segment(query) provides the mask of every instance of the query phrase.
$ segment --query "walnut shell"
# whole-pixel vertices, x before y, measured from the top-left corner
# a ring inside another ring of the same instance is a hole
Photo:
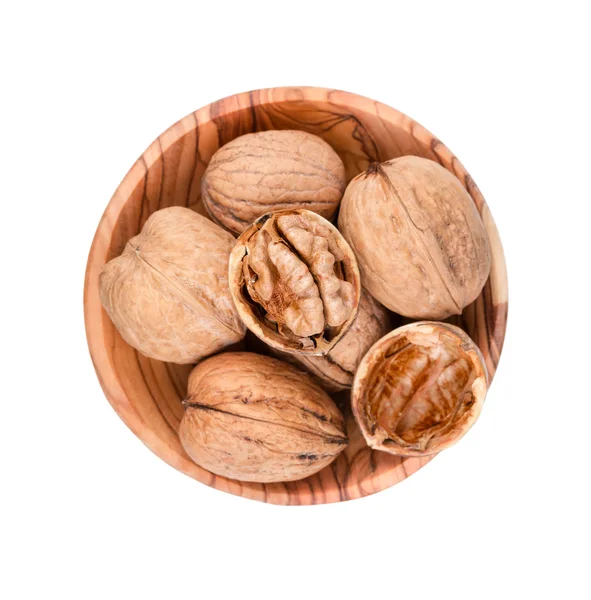
[[[423,319],[442,319],[454,314],[460,314],[465,306],[474,301],[480,293],[489,275],[491,264],[491,253],[488,237],[479,213],[470,195],[455,176],[433,161],[413,156],[405,156],[380,164],[375,164],[351,181],[342,200],[339,216],[339,228],[357,256],[363,284],[374,297],[388,308],[404,316]]]
[[[187,398],[184,402],[186,410],[180,425],[179,436],[183,447],[194,462],[215,474],[243,481],[264,482],[294,481],[312,475],[330,463],[347,445],[344,418],[329,396],[304,373],[276,359],[251,353],[240,352],[219,354],[200,363],[192,372],[189,378]]]
[[[303,354],[290,354],[279,351],[274,351],[279,358],[304,367],[323,388],[330,392],[335,392],[350,388],[353,383],[355,373],[360,362],[365,354],[374,343],[391,330],[391,321],[389,311],[374,299],[366,290],[362,289],[357,316],[349,329],[331,350],[325,356],[318,356]]]
[[[246,134],[237,138],[220,148],[213,156],[202,178],[201,191],[204,204],[214,221],[236,234],[243,232],[254,220],[266,213],[292,208],[304,208],[331,219],[335,213],[345,188],[345,169],[342,161],[330,145],[315,135],[301,131],[281,130]]]
[[[229,255],[235,240],[230,234],[211,221],[187,208],[171,207],[157,211],[149,217],[140,233],[128,242],[122,254],[105,265],[99,277],[100,296],[103,306],[125,341],[145,355],[163,361],[178,363],[193,363],[244,338],[245,328],[234,306],[228,286],[227,273]]]
[[[230,290],[239,314],[248,328],[262,340],[275,349],[317,355],[326,354],[344,334],[355,319],[360,297],[360,277],[353,252],[336,228],[322,217],[309,211],[300,209],[283,211],[262,216],[239,237],[231,253],[229,264]]]
[[[456,443],[478,419],[487,391],[487,373],[483,358],[478,348],[462,329],[445,323],[417,322],[396,329],[377,342],[364,357],[355,376],[351,398],[353,413],[369,446],[393,454],[408,456],[420,456],[436,453]]]

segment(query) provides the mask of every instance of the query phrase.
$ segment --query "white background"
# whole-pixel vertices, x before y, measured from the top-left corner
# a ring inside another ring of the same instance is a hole
[[[590,345],[590,92],[591,46],[584,2],[452,2],[356,3],[298,2],[288,3],[14,2],[0,14],[1,105],[0,154],[1,346],[2,358],[0,440],[0,598],[40,598],[590,598]],[[189,112],[231,93],[278,85],[314,85],[344,89],[380,100],[412,116],[442,139],[463,162],[487,198],[503,239],[509,271],[510,312],[505,350],[480,421],[462,441],[405,482],[372,497],[343,504],[285,509],[249,501],[206,488],[172,469],[145,448],[121,422],[102,394],[87,351],[82,314],[83,273],[92,236],[109,198],[135,159],[159,133]]]

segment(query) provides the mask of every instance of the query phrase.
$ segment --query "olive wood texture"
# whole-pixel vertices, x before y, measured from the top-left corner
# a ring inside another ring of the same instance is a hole
[[[214,475],[193,463],[182,448],[177,433],[183,412],[182,403],[191,366],[168,364],[144,357],[124,342],[101,307],[97,278],[104,264],[121,253],[127,241],[138,233],[149,216],[158,209],[174,205],[185,206],[207,215],[200,199],[200,180],[214,152],[232,139],[246,133],[271,129],[299,129],[318,135],[330,144],[344,161],[348,181],[374,161],[380,162],[403,155],[416,155],[435,160],[456,175],[469,192],[481,214],[491,242],[493,270],[480,296],[459,317],[448,319],[466,331],[482,351],[491,380],[494,375],[504,340],[507,312],[507,288],[506,269],[501,243],[492,216],[477,186],[459,161],[442,142],[409,117],[381,103],[354,94],[320,88],[287,87],[259,90],[228,97],[189,114],[158,137],[134,164],[115,192],[99,224],[91,248],[86,271],[84,297],[85,324],[91,357],[104,393],[115,410],[132,431],[157,455],[178,470],[212,487],[244,497],[277,504],[293,505],[326,503],[358,498],[383,490],[406,478],[426,464],[432,457],[404,458],[368,449],[352,419],[348,416],[350,445],[333,463],[317,474],[297,482],[264,484],[239,482]]]

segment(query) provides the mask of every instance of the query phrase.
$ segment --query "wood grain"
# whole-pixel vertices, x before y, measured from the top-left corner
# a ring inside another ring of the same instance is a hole
[[[224,144],[242,134],[271,129],[298,129],[316,134],[329,143],[344,161],[348,181],[374,161],[382,161],[409,154],[425,157],[436,161],[458,177],[471,195],[482,216],[491,241],[493,256],[492,272],[481,295],[459,317],[449,320],[461,326],[479,346],[484,356],[491,380],[494,375],[502,349],[507,317],[507,280],[503,251],[492,216],[480,191],[461,163],[442,142],[413,120],[394,109],[373,100],[345,92],[320,88],[287,87],[253,91],[229,97],[197,110],[175,124],[156,139],[131,168],[111,199],[97,229],[89,256],[85,281],[84,310],[89,350],[101,385],[110,403],[129,428],[156,454],[175,468],[203,483],[240,496],[277,504],[317,504],[359,498],[387,488],[404,479],[426,464],[428,459],[402,458],[371,450],[366,446],[354,421],[348,416],[351,445],[335,462],[319,473],[302,481],[284,484],[262,484],[244,483],[215,476],[194,464],[183,450],[177,434],[190,366],[166,364],[141,356],[123,341],[101,307],[98,290],[98,276],[103,265],[121,252],[128,239],[137,234],[151,213],[161,208],[174,205],[187,206],[205,215],[199,192],[201,178],[213,153]]]

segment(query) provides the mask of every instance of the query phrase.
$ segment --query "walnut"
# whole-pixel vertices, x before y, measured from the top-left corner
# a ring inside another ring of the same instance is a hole
[[[234,306],[228,286],[227,273],[229,255],[235,240],[230,234],[206,218],[186,208],[172,207],[156,211],[146,222],[140,234],[130,240],[121,255],[107,263],[101,273],[99,281],[101,302],[125,341],[145,355],[160,360],[178,363],[193,363],[243,338],[246,330]]]
[[[379,340],[363,358],[356,374],[351,397],[353,413],[368,444],[372,448],[403,456],[418,456],[436,453],[458,441],[478,418],[487,390],[487,372],[481,353],[466,333],[457,327],[445,323],[417,322],[399,328]]]
[[[303,354],[290,354],[279,351],[274,351],[281,359],[304,367],[329,393],[351,388],[358,365],[369,348],[392,328],[389,312],[370,295],[366,290],[362,289],[357,316],[349,329],[330,351],[325,356],[318,356]]]
[[[188,394],[184,402],[186,410],[180,425],[179,435],[183,447],[194,462],[215,474],[244,481],[265,482],[292,481],[304,478],[320,470],[331,462],[347,445],[344,418],[328,395],[305,374],[274,358],[244,352],[232,353],[218,354],[202,362],[190,374],[188,386]]]
[[[201,189],[203,202],[211,217],[218,223],[236,234],[243,232],[254,220],[266,213],[293,208],[304,208],[331,219],[335,213],[345,188],[345,168],[340,158],[328,144],[317,136],[301,131],[284,130],[280,131],[267,131],[243,135],[226,144],[214,154],[202,179]]]
[[[239,237],[230,257],[229,277],[231,293],[239,313],[247,327],[257,336],[275,349],[319,355],[326,354],[344,334],[355,319],[360,298],[360,280],[355,258],[349,246],[334,226],[315,213],[302,209],[283,211],[262,216]]]
[[[363,284],[374,297],[388,308],[404,316],[415,318],[443,319],[453,314],[458,314],[479,295],[489,275],[491,263],[491,252],[486,230],[472,198],[455,176],[433,161],[413,156],[406,156],[374,165],[351,181],[342,200],[339,216],[339,228],[357,256]]]

